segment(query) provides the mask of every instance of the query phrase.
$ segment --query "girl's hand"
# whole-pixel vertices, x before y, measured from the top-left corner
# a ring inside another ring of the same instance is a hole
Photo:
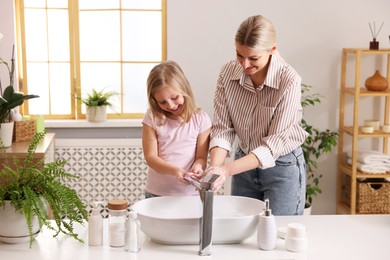
[[[189,183],[185,180],[184,179],[185,176],[192,176],[192,174],[193,173],[189,172],[184,171],[186,170],[180,169],[175,173],[176,179],[179,183],[184,185],[188,185]]]
[[[212,185],[212,190],[215,192],[217,192],[224,184],[226,180],[226,179],[229,175],[225,168],[221,166],[217,167],[211,167],[206,170],[204,174],[206,175],[211,174],[215,174],[220,176],[214,181],[214,182]]]

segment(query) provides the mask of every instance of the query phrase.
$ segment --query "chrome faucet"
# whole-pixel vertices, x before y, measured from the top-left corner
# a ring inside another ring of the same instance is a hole
[[[198,254],[201,256],[207,256],[211,255],[212,237],[213,210],[213,203],[214,193],[212,190],[212,183],[220,176],[215,174],[209,174],[200,181],[195,180],[189,177],[183,177],[187,182],[197,188],[199,192],[200,196],[203,206],[202,218],[200,220],[200,235],[199,250]]]

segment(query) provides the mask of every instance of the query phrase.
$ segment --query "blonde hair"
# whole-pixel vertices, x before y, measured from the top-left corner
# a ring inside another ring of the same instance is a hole
[[[270,51],[273,47],[276,42],[276,32],[274,27],[272,23],[266,18],[260,15],[255,15],[257,16],[252,16],[243,21],[237,30],[235,38],[235,42],[250,48],[260,48],[266,51]]]
[[[166,118],[169,114],[169,112],[162,110],[154,97],[155,93],[159,90],[164,87],[170,87],[179,92],[183,95],[184,99],[184,106],[182,115],[183,119],[183,124],[188,122],[191,118],[194,113],[200,110],[196,106],[194,96],[189,83],[184,73],[180,67],[176,62],[168,60],[157,65],[150,71],[147,81],[147,93],[150,109],[154,117],[157,117],[161,119],[161,124],[164,124],[166,122]]]

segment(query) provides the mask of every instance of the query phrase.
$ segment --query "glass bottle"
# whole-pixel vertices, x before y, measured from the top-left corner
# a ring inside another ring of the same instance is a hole
[[[93,202],[93,206],[91,215],[89,216],[88,225],[88,241],[90,246],[102,246],[103,244],[103,219],[100,213],[100,210],[99,205],[102,203],[98,201],[97,202]]]
[[[128,209],[128,202],[125,200],[111,200],[108,202],[109,218],[109,243],[111,247],[123,247],[125,244],[126,222],[128,212],[127,207]]]
[[[133,211],[131,211],[127,220],[126,225],[126,229],[125,250],[129,252],[135,253],[139,252],[141,248],[140,233],[140,223],[137,217],[137,212]]]

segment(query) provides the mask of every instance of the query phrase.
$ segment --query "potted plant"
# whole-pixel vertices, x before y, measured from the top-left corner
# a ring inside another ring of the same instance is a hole
[[[0,172],[0,224],[10,228],[1,227],[0,232],[2,237],[13,237],[8,234],[4,235],[2,232],[9,230],[13,231],[19,228],[22,224],[27,226],[27,234],[15,236],[21,238],[29,238],[30,244],[30,248],[34,237],[38,234],[34,226],[34,222],[38,222],[38,230],[43,224],[49,229],[54,231],[56,237],[60,232],[69,235],[82,243],[82,239],[74,232],[73,223],[85,224],[83,222],[89,218],[84,204],[75,191],[67,186],[62,180],[69,180],[78,178],[78,177],[65,171],[64,168],[66,161],[45,162],[44,158],[37,161],[35,158],[35,151],[38,145],[44,138],[46,132],[38,132],[34,137],[29,146],[26,158],[21,160],[15,158],[9,159],[5,153],[3,155]],[[5,219],[15,219],[9,216],[12,212],[5,213],[3,210],[11,207],[12,211],[20,215],[22,214],[24,219],[24,223],[18,223],[17,227],[10,227],[11,223],[5,223]],[[55,224],[50,221],[52,218]]]
[[[103,89],[104,90],[98,91],[94,89],[93,88],[91,92],[87,94],[87,97],[82,99],[82,103],[86,105],[86,117],[88,121],[94,122],[98,122],[105,121],[107,117],[106,111],[107,107],[108,106],[112,106],[111,102],[109,101],[113,96],[117,95],[117,93],[113,91],[106,91]]]
[[[334,131],[330,131],[329,129],[321,130],[311,125],[305,120],[302,117],[301,125],[305,131],[309,134],[302,147],[306,164],[306,171],[307,175],[305,208],[311,207],[312,202],[314,197],[321,193],[322,191],[319,185],[319,182],[323,175],[318,170],[317,160],[322,154],[330,152],[337,145],[338,133]],[[301,104],[303,108],[321,103],[322,96],[318,94],[304,95],[310,91],[312,87],[308,85],[302,84],[302,97]]]
[[[7,86],[3,92],[0,83],[0,90],[2,94],[2,96],[0,96],[0,121],[1,123],[12,122],[12,115],[11,110],[23,104],[25,100],[40,97],[37,95],[25,95],[21,93],[15,92],[13,86],[11,85]]]
[[[8,71],[9,75],[9,85],[3,90],[2,85],[0,79],[0,124],[0,136],[3,143],[3,146],[7,147],[12,144],[13,124],[13,119],[16,112],[15,108],[23,104],[25,100],[40,97],[36,95],[26,95],[14,91],[13,81],[15,64],[14,63],[14,52],[13,50],[11,61],[11,67],[7,62],[0,58],[0,64],[5,65]]]

